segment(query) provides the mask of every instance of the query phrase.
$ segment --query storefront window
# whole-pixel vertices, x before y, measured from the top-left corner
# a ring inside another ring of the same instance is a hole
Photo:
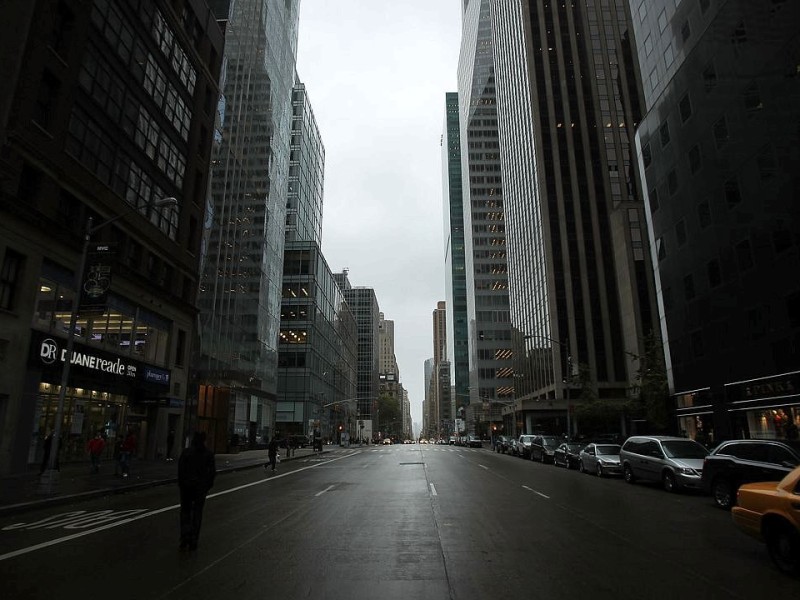
[[[797,430],[800,426],[800,407],[785,407],[781,408],[751,411],[747,415],[750,437],[756,439],[797,439]]]
[[[59,458],[61,462],[86,460],[86,444],[98,431],[107,437],[106,458],[112,458],[114,442],[127,413],[127,400],[126,396],[78,388],[68,387],[65,395],[61,431]],[[41,461],[45,436],[54,430],[60,386],[43,382],[39,384],[29,458],[29,463],[37,463]]]

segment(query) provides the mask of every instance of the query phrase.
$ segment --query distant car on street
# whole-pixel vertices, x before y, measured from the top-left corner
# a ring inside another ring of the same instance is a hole
[[[468,435],[467,445],[472,448],[481,448],[482,446],[482,442],[480,438],[478,436],[470,435],[469,437]]]
[[[517,441],[515,455],[525,459],[530,458],[531,454],[531,444],[535,436],[533,435],[520,435]]]

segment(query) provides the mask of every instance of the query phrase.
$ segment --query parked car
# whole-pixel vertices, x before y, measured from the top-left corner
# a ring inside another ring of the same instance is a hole
[[[583,473],[594,473],[599,477],[611,474],[622,474],[619,452],[621,448],[618,444],[590,443],[580,452],[579,463],[579,470]]]
[[[732,507],[732,517],[734,522],[742,531],[765,542],[769,553],[776,566],[785,573],[800,576],[800,510],[798,510],[798,500],[800,496],[800,467],[793,470],[779,482],[765,482],[744,484],[739,488],[737,496],[737,506]]]
[[[496,438],[495,443],[495,451],[499,453],[504,453],[508,452],[510,437],[501,435]]]
[[[516,455],[522,458],[530,458],[531,454],[531,445],[534,435],[520,435],[517,441],[516,448]]]
[[[548,462],[552,462],[555,450],[558,446],[561,440],[559,437],[547,435],[538,435],[533,437],[530,448],[531,460],[538,461],[543,463]]]
[[[752,482],[779,481],[800,464],[800,441],[779,440],[732,440],[723,442],[708,455],[704,462],[701,483],[704,490],[712,495],[716,505],[727,510],[735,503],[737,491],[740,485]]]
[[[579,468],[580,460],[580,452],[586,445],[585,443],[575,442],[563,442],[555,449],[553,457],[553,464],[556,466],[564,466],[568,469],[575,468]]]
[[[675,492],[682,488],[699,488],[703,462],[708,453],[707,449],[696,441],[680,437],[658,436],[632,436],[625,441],[620,451],[620,460],[625,480],[630,484],[639,479],[660,482],[666,491]]]
[[[508,443],[508,449],[507,453],[513,456],[519,456],[518,440],[514,438],[511,438]]]
[[[471,448],[481,448],[483,444],[480,437],[473,435],[469,435],[467,441],[467,446]]]

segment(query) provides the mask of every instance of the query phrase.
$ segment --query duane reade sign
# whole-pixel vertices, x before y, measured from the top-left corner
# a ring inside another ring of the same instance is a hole
[[[74,350],[70,361],[72,365],[107,373],[135,378],[137,371],[136,365],[124,361],[120,358],[106,359],[91,353]],[[51,338],[46,338],[41,343],[39,356],[42,362],[49,365],[58,362],[66,362],[66,348],[60,348],[56,341]]]

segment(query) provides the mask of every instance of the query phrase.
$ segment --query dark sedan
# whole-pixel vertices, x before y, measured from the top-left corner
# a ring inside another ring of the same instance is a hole
[[[556,466],[565,466],[567,469],[578,468],[580,463],[580,452],[585,446],[585,444],[577,442],[563,442],[554,450],[553,463]]]

